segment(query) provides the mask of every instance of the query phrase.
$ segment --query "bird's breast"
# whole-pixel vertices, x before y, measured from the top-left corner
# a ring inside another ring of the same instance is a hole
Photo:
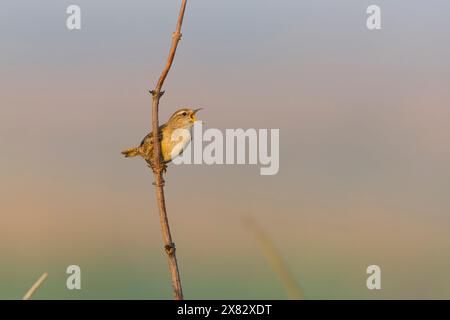
[[[191,140],[191,135],[190,130],[175,130],[171,135],[167,137],[163,137],[162,146],[162,152],[164,161],[170,161],[174,158],[181,154],[187,146]]]

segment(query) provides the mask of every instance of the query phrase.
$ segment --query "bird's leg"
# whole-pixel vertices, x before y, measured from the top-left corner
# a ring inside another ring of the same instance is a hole
[[[162,173],[166,173],[167,169],[167,165],[164,163],[160,163],[160,164],[159,168],[154,168],[152,164],[149,164],[149,166],[153,171],[154,173],[161,174],[161,186],[164,186],[165,182],[164,178],[163,177]],[[160,186],[155,182],[153,182],[153,185],[158,186]]]
[[[167,165],[165,163],[161,163],[161,167],[160,172],[165,173],[167,172]],[[150,163],[149,162],[148,167],[152,169],[152,171],[155,171],[152,163]]]

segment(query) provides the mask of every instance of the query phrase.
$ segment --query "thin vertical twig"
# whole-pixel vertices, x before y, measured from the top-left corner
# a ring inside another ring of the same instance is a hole
[[[48,273],[45,273],[41,275],[41,276],[32,286],[23,297],[23,300],[29,300],[35,292],[41,285],[44,282],[48,275]]]
[[[154,160],[153,171],[155,180],[156,194],[159,210],[160,220],[162,231],[165,251],[167,255],[173,290],[175,299],[182,300],[183,296],[179,270],[175,251],[175,244],[173,243],[166,208],[164,192],[164,180],[162,175],[165,167],[161,160],[161,147],[159,141],[159,101],[164,92],[162,87],[172,65],[178,44],[181,38],[181,29],[183,21],[187,0],[182,0],[180,11],[175,32],[172,35],[172,41],[167,62],[157,83],[155,88],[151,91],[152,97],[152,124],[154,147]]]

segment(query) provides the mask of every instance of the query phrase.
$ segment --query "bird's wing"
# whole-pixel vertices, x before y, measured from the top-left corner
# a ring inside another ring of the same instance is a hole
[[[153,132],[151,132],[146,136],[145,136],[140,145],[141,153],[146,160],[150,160],[153,156]],[[165,126],[165,124],[164,124],[159,127],[159,141],[163,140],[162,139],[162,131]]]
[[[151,133],[147,134],[141,142],[140,147],[147,145],[152,145],[153,143],[153,132],[149,132]],[[162,131],[166,124],[164,124],[159,127],[159,139],[161,142],[162,138]]]

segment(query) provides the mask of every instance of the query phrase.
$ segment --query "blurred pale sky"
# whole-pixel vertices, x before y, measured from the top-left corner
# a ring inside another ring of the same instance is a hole
[[[374,1],[274,0],[216,1],[200,0],[188,2],[181,43],[160,104],[162,121],[181,106],[203,106],[200,117],[211,128],[280,128],[280,170],[277,176],[260,176],[258,166],[170,166],[166,179],[168,208],[187,298],[286,298],[281,285],[265,261],[250,233],[242,226],[242,219],[251,215],[270,234],[308,298],[450,298],[449,250],[450,128],[450,2],[443,0],[420,1],[375,1],[382,9],[382,31],[369,31],[366,27],[366,8]],[[164,257],[151,174],[141,159],[123,159],[119,151],[138,144],[150,128],[150,97],[147,91],[154,86],[166,59],[179,8],[179,1],[75,1],[82,9],[82,30],[70,31],[65,28],[66,7],[74,1],[42,1],[3,0],[0,12],[0,102],[0,216],[0,298],[20,298],[40,274],[48,270],[49,277],[36,298],[171,298],[169,279]],[[65,289],[65,268],[70,264],[79,264],[83,273],[83,290],[74,293]],[[383,276],[381,291],[368,291],[365,286],[367,265],[380,264]]]

